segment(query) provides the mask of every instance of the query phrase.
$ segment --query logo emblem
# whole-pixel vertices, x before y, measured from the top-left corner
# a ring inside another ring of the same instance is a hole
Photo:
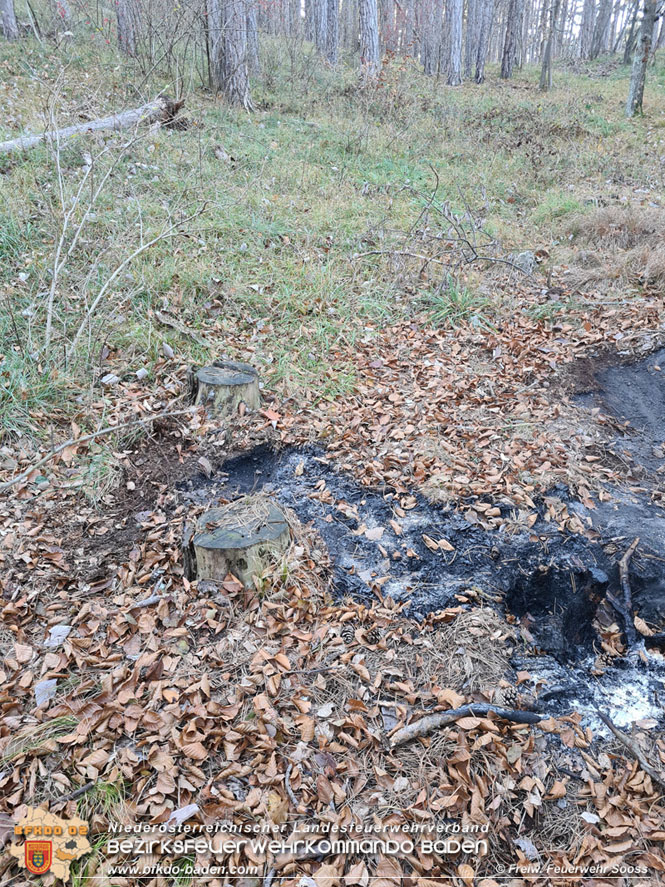
[[[25,844],[25,865],[28,871],[34,874],[42,874],[46,872],[50,869],[52,861],[52,841],[46,841],[28,840]]]

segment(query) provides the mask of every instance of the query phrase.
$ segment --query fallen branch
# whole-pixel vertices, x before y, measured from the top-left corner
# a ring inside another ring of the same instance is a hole
[[[623,596],[621,600],[609,590],[606,594],[606,598],[621,618],[624,624],[624,630],[628,652],[633,651],[637,645],[637,637],[632,610],[632,596],[629,579],[629,563],[640,539],[636,538],[619,561],[619,570],[620,584]]]
[[[155,100],[139,107],[105,117],[53,131],[46,131],[38,134],[21,136],[15,139],[0,143],[0,154],[4,154],[26,150],[44,142],[51,142],[60,143],[76,135],[105,130],[119,130],[133,127],[143,122],[150,123],[170,123],[180,111],[185,102],[176,102],[165,96],[160,96]]]
[[[649,775],[652,780],[663,788],[665,788],[665,775],[660,773],[647,762],[641,750],[637,747],[636,743],[619,730],[612,722],[609,717],[597,710],[598,716],[606,725],[617,739],[628,749],[635,758],[644,772]]]
[[[623,594],[623,602],[625,621],[625,627],[626,639],[629,650],[636,646],[637,638],[632,610],[632,596],[629,578],[629,566],[630,560],[640,541],[639,537],[636,537],[631,544],[619,562],[619,569],[621,586]]]
[[[80,445],[117,431],[145,425],[160,419],[173,417],[195,413],[195,408],[189,407],[185,409],[173,411],[166,411],[148,417],[103,428],[82,437],[69,439],[52,450],[44,457],[24,471],[5,482],[0,484],[0,492],[10,488],[18,483],[27,480],[31,473],[43,466],[68,447]]]
[[[457,709],[453,709],[426,716],[396,731],[390,738],[390,749],[394,748],[413,739],[422,737],[440,728],[447,726],[464,717],[484,717],[491,713],[505,720],[521,724],[534,724],[548,717],[548,714],[501,708],[491,704],[483,703],[465,705]]]

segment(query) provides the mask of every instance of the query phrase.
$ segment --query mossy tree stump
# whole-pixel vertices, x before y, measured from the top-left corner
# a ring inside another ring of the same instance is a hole
[[[257,409],[260,405],[259,375],[255,368],[247,364],[223,360],[213,362],[213,366],[203,367],[194,373],[193,384],[195,395],[195,405],[204,405],[210,414],[220,416],[230,416],[236,413],[242,402],[250,409]]]
[[[207,511],[199,518],[192,543],[196,564],[196,575],[200,579],[222,582],[230,572],[246,587],[252,587],[254,577],[259,576],[281,555],[286,551],[290,543],[290,529],[284,514],[273,502],[261,496],[247,496],[228,505]]]

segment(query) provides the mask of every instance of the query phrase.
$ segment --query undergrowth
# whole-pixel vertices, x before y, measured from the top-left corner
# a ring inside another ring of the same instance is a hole
[[[665,116],[662,60],[649,74],[645,103],[647,118],[626,122],[621,111],[630,72],[620,66],[598,79],[561,69],[549,94],[538,92],[536,71],[525,68],[509,83],[500,82],[493,70],[483,88],[469,82],[455,91],[419,73],[412,61],[387,61],[377,87],[361,91],[350,67],[324,68],[309,45],[283,46],[276,37],[263,40],[263,69],[253,86],[258,111],[251,115],[233,111],[200,89],[187,94],[187,131],[143,131],[135,140],[122,133],[76,139],[62,149],[58,176],[53,152],[44,147],[3,162],[0,203],[0,414],[4,434],[39,435],[40,417],[50,410],[52,422],[88,426],[93,404],[112,403],[113,391],[99,386],[107,353],[129,373],[152,367],[167,342],[179,361],[201,362],[227,350],[223,332],[244,334],[268,386],[289,397],[305,389],[315,398],[344,396],[355,384],[354,368],[336,363],[336,346],[374,335],[379,328],[424,310],[431,324],[500,323],[502,313],[515,311],[520,296],[495,298],[490,287],[445,282],[447,270],[401,266],[397,274],[391,254],[392,232],[411,232],[415,239],[424,195],[436,187],[437,200],[480,221],[504,251],[547,249],[554,257],[572,222],[595,210],[598,192],[607,192],[609,202],[631,201],[663,186],[663,166],[654,147]],[[77,33],[76,40],[58,48],[26,39],[0,49],[0,65],[9,77],[2,138],[42,127],[44,107],[56,107],[59,123],[133,106],[173,86],[159,70],[145,78],[94,34]],[[84,180],[90,154],[99,166],[83,189],[74,221],[89,211],[79,239],[60,274],[54,297],[51,340],[45,337],[49,293],[64,214]],[[124,266],[106,293],[102,289],[119,264],[170,224],[173,232]],[[159,326],[156,312],[167,312],[192,331],[192,336]],[[93,202],[90,185],[110,169],[106,184]],[[546,306],[537,318],[548,323],[557,311],[557,303]],[[104,296],[86,321],[86,313],[100,290]]]

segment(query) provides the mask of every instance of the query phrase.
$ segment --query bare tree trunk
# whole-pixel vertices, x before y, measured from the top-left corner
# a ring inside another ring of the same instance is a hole
[[[563,45],[563,39],[568,10],[568,4],[567,0],[562,0],[559,19],[560,24],[555,30],[553,48],[553,58],[561,56]]]
[[[403,16],[400,47],[402,55],[409,56],[413,56],[417,55],[416,44],[415,0],[402,0]]]
[[[311,28],[314,42],[318,51],[322,54],[325,54],[327,41],[327,0],[309,0],[308,10],[312,18]]]
[[[656,18],[656,0],[644,0],[638,47],[634,58],[628,97],[626,107],[626,117],[632,117],[643,112],[643,98],[647,67],[650,55]]]
[[[301,5],[300,0],[288,0],[289,6],[289,36],[294,37],[300,36],[301,32],[302,19],[301,12]]]
[[[525,63],[529,61],[528,55],[529,49],[529,38],[531,22],[532,2],[524,2],[522,5],[523,12],[520,30],[520,39],[518,64],[521,69]]]
[[[249,73],[256,76],[260,71],[259,43],[258,34],[257,7],[255,0],[246,0],[246,21],[247,43],[247,64]]]
[[[657,42],[655,43],[655,47],[654,51],[659,50],[665,46],[665,11],[661,16],[660,27]]]
[[[248,110],[253,110],[249,87],[247,35],[247,9],[245,0],[208,0],[210,21],[209,25],[213,38],[213,77],[215,89],[222,90],[230,105]]]
[[[589,60],[590,56],[593,37],[595,14],[595,0],[584,0],[583,4],[582,19],[580,29],[580,58]]]
[[[395,19],[396,9],[394,0],[380,0],[379,5],[380,35],[380,45],[383,49],[384,53],[394,54],[397,47],[397,36]]]
[[[465,48],[464,75],[466,79],[470,79],[472,75],[473,64],[477,56],[478,32],[479,0],[467,0],[467,12]]]
[[[378,28],[378,21],[377,0],[359,0],[358,6],[359,16],[360,57],[363,79],[373,79],[378,72],[380,63]]]
[[[313,43],[315,38],[314,21],[314,13],[313,6],[314,0],[304,0],[305,18],[304,23],[305,39]]]
[[[593,33],[591,48],[589,55],[589,59],[595,59],[599,56],[603,49],[605,44],[605,37],[609,26],[610,18],[612,11],[612,0],[600,0],[600,6],[596,18]]]
[[[131,57],[135,57],[137,48],[138,12],[134,0],[117,0],[116,5],[118,44],[122,52]]]
[[[485,79],[485,67],[488,51],[489,41],[494,15],[494,0],[478,0],[479,4],[480,29],[479,34],[476,60],[475,81],[479,84],[483,83]]]
[[[14,0],[0,0],[0,26],[3,35],[6,40],[11,41],[17,40],[19,36],[19,31],[14,6]]]
[[[462,42],[463,20],[463,0],[447,0],[448,45],[447,70],[447,83],[451,86],[459,86],[462,82]]]
[[[439,72],[443,18],[443,0],[424,0],[421,9],[421,24],[420,28],[421,38],[421,53],[424,74],[434,75]]]
[[[339,0],[327,0],[327,22],[326,45],[326,57],[329,63],[334,66],[338,63],[339,24]]]
[[[549,29],[544,51],[543,56],[539,86],[540,89],[544,91],[551,89],[552,85],[552,57],[554,42],[555,32],[560,8],[561,0],[554,0],[551,10]]]
[[[508,10],[505,38],[501,63],[501,79],[510,79],[513,73],[513,69],[517,56],[518,46],[518,42],[521,30],[521,22],[523,15],[523,0],[510,0]]]
[[[343,44],[348,51],[354,53],[359,50],[359,36],[358,7],[357,0],[342,0],[343,4],[342,9],[343,37]]]
[[[639,10],[640,0],[635,0],[630,20],[630,26],[625,45],[623,59],[623,64],[627,65],[631,64],[633,51],[635,46],[636,38],[636,27]]]

